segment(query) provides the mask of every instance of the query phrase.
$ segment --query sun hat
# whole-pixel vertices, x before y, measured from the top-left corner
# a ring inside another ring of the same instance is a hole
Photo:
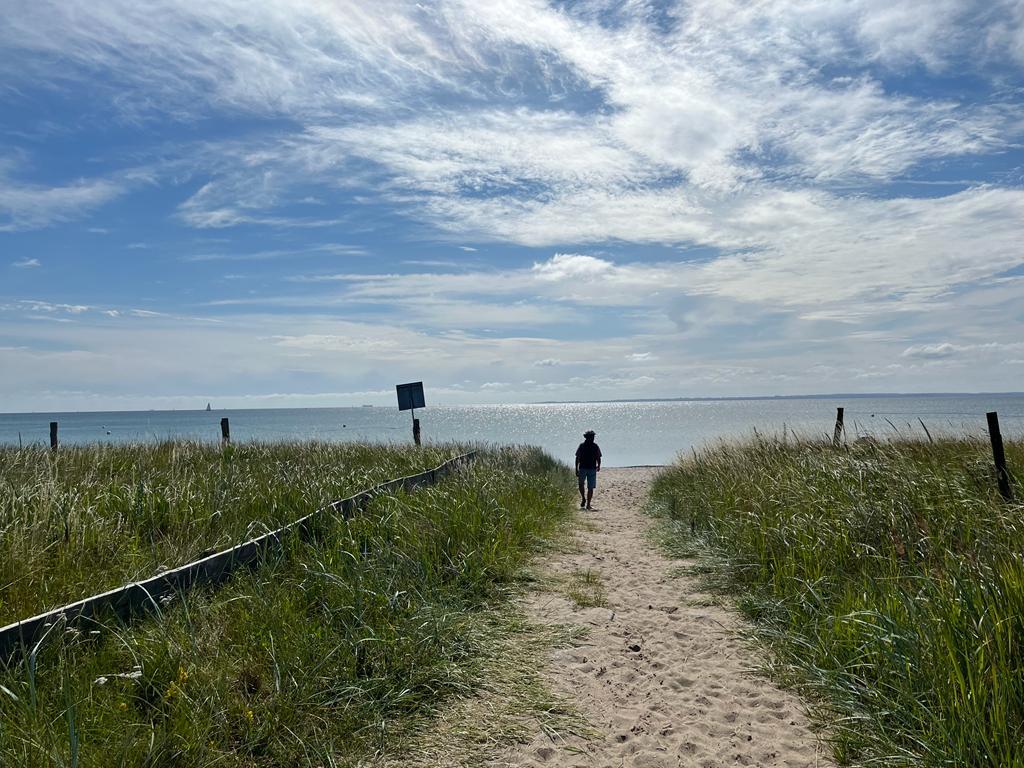
[[[584,437],[592,436],[596,436],[596,433],[592,430],[588,430],[584,432]]]

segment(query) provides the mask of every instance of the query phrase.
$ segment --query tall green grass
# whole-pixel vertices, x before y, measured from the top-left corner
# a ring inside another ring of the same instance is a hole
[[[393,477],[414,473],[437,465],[461,451],[452,445],[409,450],[363,444],[293,443],[244,443],[224,448],[185,441],[143,445],[68,446],[55,453],[43,448],[0,447],[0,626],[49,609],[192,560],[204,553],[230,546],[294,520],[326,503]]]
[[[499,606],[525,560],[568,513],[572,486],[569,470],[533,448],[485,451],[471,467],[432,487],[375,500],[364,514],[349,521],[326,516],[310,543],[293,542],[280,557],[250,572],[237,573],[221,590],[192,592],[166,605],[161,613],[126,627],[113,622],[69,632],[59,629],[46,641],[35,660],[25,659],[0,674],[0,765],[30,768],[142,766],[188,767],[341,766],[392,746],[392,736],[408,718],[441,708],[449,695],[473,685],[469,661],[487,639],[478,615],[481,608]]]
[[[1024,504],[1005,502],[998,494],[987,441],[953,440],[859,444],[839,451],[824,443],[756,439],[746,444],[717,446],[673,465],[656,480],[653,495],[658,507],[671,517],[674,540],[704,555],[708,579],[735,595],[774,652],[780,674],[810,695],[829,724],[838,759],[862,765],[1024,766]],[[1024,443],[1012,442],[1005,447],[1011,469],[1024,467]]]

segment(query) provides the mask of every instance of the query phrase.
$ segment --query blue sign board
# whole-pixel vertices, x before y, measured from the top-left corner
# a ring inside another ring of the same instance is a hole
[[[423,386],[422,382],[409,383],[396,385],[399,410],[407,410],[425,407],[425,400]]]

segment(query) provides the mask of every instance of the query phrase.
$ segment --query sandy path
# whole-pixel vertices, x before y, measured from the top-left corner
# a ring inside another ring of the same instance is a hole
[[[546,674],[552,687],[572,700],[599,733],[592,740],[570,735],[553,739],[543,732],[491,764],[495,766],[629,766],[655,768],[682,766],[828,766],[827,752],[810,730],[797,698],[748,671],[757,667],[757,661],[737,638],[738,618],[728,610],[711,604],[692,580],[672,573],[683,562],[663,557],[643,534],[651,523],[640,511],[655,469],[603,469],[593,511],[580,513],[591,525],[580,526],[574,551],[560,554],[547,567],[551,575],[570,581],[588,571],[601,578],[606,606],[581,608],[562,593],[536,592],[527,597],[526,611],[536,621],[584,626],[589,634],[578,646],[555,651]]]

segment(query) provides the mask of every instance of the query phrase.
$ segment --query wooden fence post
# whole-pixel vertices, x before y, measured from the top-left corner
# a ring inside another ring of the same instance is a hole
[[[838,447],[840,439],[844,429],[844,407],[838,407],[837,410],[836,421],[834,430],[833,441],[834,446]]]
[[[986,414],[997,478],[1000,493],[1007,500],[1013,500],[1013,494],[1005,459],[1003,444],[999,425],[997,412],[993,411]]]
[[[418,418],[413,418],[413,433],[414,441],[416,446],[421,446],[421,441],[420,422]]]
[[[220,422],[221,430],[222,444],[230,444],[230,432],[229,421],[228,417],[223,417]]]
[[[58,447],[58,421],[51,421],[49,426],[50,432],[50,449],[56,451]]]

